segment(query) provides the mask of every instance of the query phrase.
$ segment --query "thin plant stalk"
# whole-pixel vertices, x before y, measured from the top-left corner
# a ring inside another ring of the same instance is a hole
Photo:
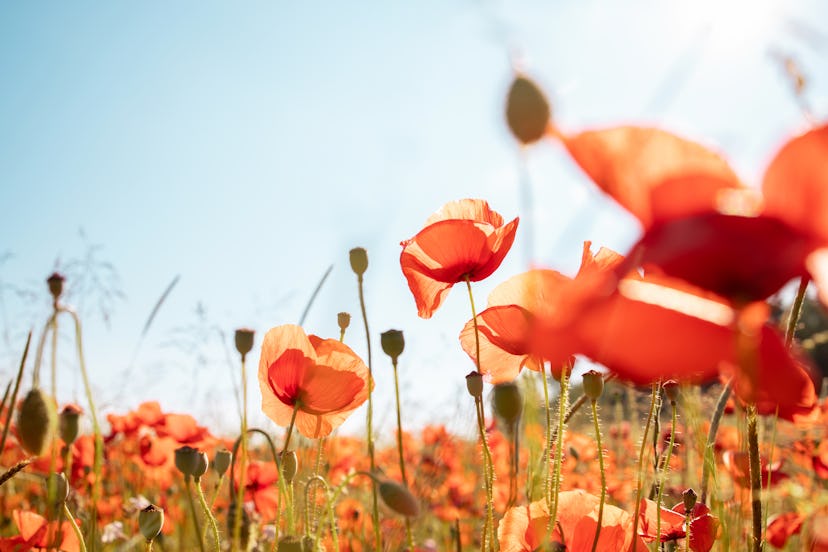
[[[483,533],[483,549],[488,550],[485,543],[489,541],[488,547],[494,547],[494,502],[493,497],[494,473],[493,462],[486,435],[485,420],[485,411],[480,397],[475,397],[475,403],[477,414],[478,427],[483,450],[484,470],[487,510]],[[479,330],[475,305],[470,278],[467,274],[465,280],[467,287],[471,309],[475,338],[475,362],[478,373],[483,374],[480,363],[480,347]]]
[[[221,543],[219,531],[217,523],[206,501],[200,482],[200,478],[196,478],[195,481],[196,492],[202,509],[211,527],[216,548],[216,552],[221,552]]]
[[[199,549],[201,552],[205,552],[205,548],[202,536],[202,533],[194,501],[192,495],[192,483],[190,475],[184,475],[186,492],[197,540],[199,545]]]
[[[652,387],[650,408],[645,425],[644,433],[641,439],[641,443],[636,474],[636,490],[635,507],[633,519],[637,525],[639,519],[641,496],[643,485],[643,477],[644,473],[643,466],[648,434],[655,411],[660,384],[655,382]],[[638,539],[633,539],[632,552],[636,552]]]
[[[667,475],[674,446],[675,440],[675,435],[677,423],[677,406],[675,401],[671,401],[671,431],[670,438],[666,452],[664,461],[660,472],[659,481],[656,504],[656,508],[657,512],[656,517],[656,535],[661,536],[661,507],[663,496],[663,491],[666,484]]]
[[[801,313],[807,288],[810,281],[809,276],[803,276],[800,281],[797,293],[793,302],[790,310],[786,327],[785,340],[786,345],[790,347],[792,343]]]
[[[558,505],[558,500],[561,483],[561,475],[563,459],[563,440],[565,436],[565,432],[567,419],[566,415],[568,406],[569,392],[569,370],[570,366],[566,365],[562,369],[559,383],[560,388],[558,420],[557,433],[554,437],[555,454],[553,470],[552,509],[550,517],[549,530],[554,531],[557,525]]]
[[[285,480],[284,463],[282,459],[285,453],[289,451],[289,446],[297,414],[301,404],[298,400],[294,405],[292,416],[287,431],[279,463],[278,461],[279,475],[278,481],[280,492],[279,491],[280,498],[283,494],[285,498],[285,513],[289,534],[293,534],[295,527],[293,497]],[[281,507],[277,504],[277,537],[274,544],[278,542],[278,532],[279,522],[281,515]]]
[[[728,381],[724,386],[716,405],[709,429],[704,451],[702,482],[702,486],[700,498],[702,503],[707,503],[707,489],[711,471],[715,470],[715,461],[713,455],[713,451],[719,426],[728,400],[732,391],[732,382]]]
[[[86,552],[87,550],[82,533],[66,503],[63,501],[63,514],[67,519],[77,539],[79,544],[79,548],[80,552]]]
[[[396,414],[397,424],[397,444],[401,476],[404,487],[408,488],[408,483],[405,466],[403,443],[403,433],[401,417],[401,405],[399,388],[398,367],[397,357],[392,357],[392,364],[394,377]],[[414,545],[410,520],[406,515],[405,520],[405,525],[406,539],[409,550],[414,550]]]
[[[752,535],[753,539],[753,544],[752,548],[754,552],[761,552],[763,545],[763,539],[761,491],[761,470],[759,454],[758,431],[758,417],[755,405],[750,405],[747,409],[748,449],[751,487]]]
[[[32,332],[30,329],[19,367],[11,397],[5,423],[3,430],[2,437],[0,437],[0,455],[4,450],[5,445],[10,428],[12,415],[19,391],[21,381],[31,342]]]
[[[242,399],[241,426],[240,442],[241,456],[239,460],[240,466],[239,488],[244,490],[246,483],[246,469],[248,461],[248,422],[247,417],[248,409],[246,365],[246,355],[241,354],[241,377]],[[240,503],[234,510],[232,541],[231,549],[240,546],[242,518],[242,510]],[[235,484],[231,480],[231,485]]]
[[[598,453],[599,466],[601,478],[601,492],[597,517],[597,522],[595,534],[592,546],[592,552],[596,551],[601,530],[603,513],[606,496],[607,486],[602,444],[600,425],[597,406],[597,402],[594,398],[591,402],[591,406],[596,442]]]
[[[544,397],[544,408],[546,419],[546,427],[544,460],[542,464],[546,466],[545,472],[544,495],[547,507],[547,510],[551,512],[552,499],[551,494],[551,483],[552,469],[551,452],[552,430],[552,412],[549,401],[549,393],[548,384],[545,371],[545,365],[542,364],[540,373],[542,381]]]
[[[373,391],[374,383],[372,365],[372,355],[371,342],[364,295],[364,281],[362,272],[357,274],[358,284],[358,293],[361,313],[363,320],[366,337],[369,376],[368,403],[366,418],[367,444],[371,473],[376,470],[373,433]],[[372,519],[374,532],[375,550],[382,550],[382,538],[379,517],[378,490],[376,482],[372,482]]]

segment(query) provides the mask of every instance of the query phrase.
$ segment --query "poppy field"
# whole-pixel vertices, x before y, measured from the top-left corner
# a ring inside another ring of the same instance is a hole
[[[521,228],[520,216],[505,216],[484,198],[449,198],[407,236],[390,237],[388,247],[400,247],[400,273],[411,292],[410,306],[423,320],[433,317],[451,293],[468,299],[468,317],[456,321],[456,344],[469,359],[452,377],[466,380],[461,406],[476,422],[476,438],[454,434],[441,424],[407,427],[398,375],[406,360],[403,330],[375,331],[363,296],[371,274],[369,252],[359,246],[347,252],[360,312],[335,314],[340,335],[318,336],[312,328],[276,320],[263,336],[243,327],[234,331],[234,364],[242,408],[233,434],[221,434],[189,414],[169,412],[156,400],[129,410],[100,412],[87,374],[81,316],[64,298],[65,277],[54,272],[42,289],[52,300],[51,316],[20,345],[20,362],[0,402],[0,552],[39,550],[352,551],[712,551],[828,550],[828,407],[821,393],[826,366],[818,354],[828,327],[822,310],[828,301],[828,125],[816,123],[781,137],[758,183],[743,182],[722,153],[665,128],[625,125],[575,130],[558,127],[545,92],[527,75],[516,73],[505,102],[505,118],[514,139],[524,148],[543,141],[562,148],[587,183],[625,208],[639,222],[640,234],[630,250],[617,252],[584,238],[579,270],[571,275],[543,265],[505,279],[497,274]],[[58,403],[58,323],[72,332],[86,397],[78,404]],[[395,431],[383,436],[375,430],[374,393],[377,386],[395,389]],[[365,421],[362,435],[346,435],[337,429],[355,416]],[[254,427],[247,416],[261,411],[278,429]],[[477,296],[476,284],[483,280],[497,282],[488,297]],[[262,402],[249,400],[246,384],[257,380]]]

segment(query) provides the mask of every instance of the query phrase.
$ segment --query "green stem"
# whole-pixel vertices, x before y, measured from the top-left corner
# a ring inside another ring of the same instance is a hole
[[[550,519],[547,529],[550,534],[553,534],[557,526],[559,496],[561,484],[561,475],[563,459],[563,441],[565,436],[565,432],[567,417],[566,417],[569,395],[569,372],[572,367],[568,364],[562,368],[560,379],[560,390],[557,433],[551,446],[555,446],[555,456],[553,466],[553,480],[552,509],[550,513]],[[563,533],[561,537],[563,540]]]
[[[241,450],[239,488],[244,489],[246,485],[246,475],[248,460],[248,437],[247,439],[248,428],[247,411],[248,413],[247,396],[246,355],[242,353],[241,358],[241,377],[242,399],[241,432],[240,437]],[[235,548],[240,545],[242,518],[242,505],[238,504],[234,511],[232,542],[231,548]],[[231,480],[231,489],[235,482]],[[278,522],[277,524],[277,534],[278,532]]]
[[[392,362],[394,377],[397,426],[397,444],[400,468],[403,485],[408,489],[408,482],[406,474],[405,465],[403,443],[403,432],[401,418],[401,406],[398,376],[398,365],[396,357],[392,357]],[[406,539],[409,550],[414,551],[414,545],[410,520],[406,515],[405,520],[405,525]]]
[[[809,276],[803,276],[800,281],[797,293],[791,307],[788,318],[785,336],[785,343],[789,348],[792,344],[796,329],[801,313],[807,288],[810,281]]]
[[[596,443],[598,450],[598,455],[601,480],[601,493],[597,518],[597,524],[594,538],[592,546],[592,552],[596,551],[601,530],[604,505],[606,497],[607,484],[606,479],[606,475],[604,463],[600,426],[597,408],[597,401],[592,399],[591,404]]]
[[[671,433],[669,442],[664,461],[659,476],[659,481],[656,505],[657,514],[656,529],[656,535],[660,540],[661,530],[661,508],[663,496],[663,491],[666,484],[667,473],[669,469],[672,453],[674,446],[677,421],[677,406],[675,401],[671,401]]]
[[[763,538],[761,492],[761,470],[759,452],[756,406],[752,405],[747,408],[748,436],[748,446],[751,487],[751,499],[752,521],[753,544],[752,548],[754,552],[761,552],[763,547]]]
[[[641,494],[643,486],[643,465],[648,435],[651,423],[654,415],[660,384],[655,382],[652,387],[651,399],[651,403],[645,426],[644,433],[641,439],[641,443],[636,474],[636,498],[634,514],[633,518],[634,526],[638,526],[638,522],[640,510]],[[638,539],[633,539],[632,552],[636,552]]]
[[[80,552],[86,552],[87,550],[82,533],[74,518],[65,502],[63,504],[63,512],[69,523],[77,539],[79,544],[79,548]]]
[[[551,512],[552,499],[551,492],[551,480],[552,464],[551,459],[552,423],[552,412],[549,401],[549,393],[548,384],[545,372],[545,365],[541,363],[541,377],[543,386],[544,400],[544,408],[546,419],[546,429],[544,455],[544,459],[542,463],[545,467],[545,472],[544,495],[547,507],[547,510]]]
[[[363,319],[366,338],[369,375],[369,382],[367,416],[366,424],[367,438],[367,445],[371,471],[372,473],[376,470],[373,433],[373,393],[374,383],[372,365],[372,354],[370,334],[364,296],[364,288],[363,275],[358,273],[358,290],[361,313]],[[379,517],[378,492],[376,482],[372,486],[372,518],[374,534],[375,548],[378,551],[382,550],[382,538]]]
[[[189,475],[185,475],[185,481],[186,493],[190,508],[195,531],[199,546],[200,552],[205,552],[204,542],[203,542],[201,529],[192,495],[191,478]]]
[[[200,478],[195,478],[195,485],[200,504],[205,516],[208,520],[212,530],[216,548],[216,552],[221,552],[221,544],[218,526],[216,521],[207,503],[202,489],[200,483]]]

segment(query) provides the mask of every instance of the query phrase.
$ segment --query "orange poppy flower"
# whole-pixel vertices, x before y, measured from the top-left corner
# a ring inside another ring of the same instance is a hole
[[[804,522],[806,518],[804,515],[794,512],[788,512],[774,516],[768,521],[767,532],[767,541],[776,548],[782,549],[786,546],[788,539],[792,536],[800,533]]]
[[[296,429],[303,435],[310,438],[318,438],[328,435],[368,398],[368,367],[349,347],[335,340],[306,335],[300,326],[284,325],[269,329],[262,344],[258,376],[262,397],[262,411],[280,426],[288,426],[296,408]]]
[[[646,541],[659,540],[659,542],[670,542],[686,538],[686,509],[683,501],[671,509],[661,508],[661,518],[660,533],[656,534],[658,523],[657,518],[658,506],[651,500],[642,498],[640,513],[640,533]],[[696,503],[691,511],[690,522],[690,536],[689,549],[693,552],[709,552],[712,548],[718,535],[719,522],[717,518],[711,514],[709,508],[701,503]]]
[[[57,536],[56,531],[61,531],[58,549],[62,552],[78,552],[80,548],[78,540],[69,522],[65,521],[58,526],[57,522],[48,522],[44,517],[32,512],[27,511],[15,510],[12,516],[20,534],[16,536],[7,538],[0,538],[0,552],[23,552],[53,549]]]
[[[517,217],[506,225],[500,214],[490,209],[487,201],[476,199],[466,199],[448,203],[426,221],[426,227],[412,238],[401,242],[403,248],[400,259],[401,266],[417,305],[419,317],[430,318],[440,305],[453,285],[464,280],[479,281],[491,275],[500,265],[513,243],[519,219]]]
[[[498,536],[501,552],[530,552],[540,549],[547,543],[556,543],[564,545],[567,551],[591,551],[597,525],[597,513],[599,505],[599,498],[581,490],[559,492],[558,515],[555,530],[550,533],[548,529],[550,514],[544,501],[534,502],[527,506],[513,507],[506,512],[498,527]],[[601,530],[596,550],[603,552],[625,552],[631,550],[634,539],[638,539],[636,549],[646,551],[646,546],[636,534],[632,516],[616,506],[605,504],[602,519]]]
[[[824,221],[828,212],[828,166],[824,161],[828,151],[828,129],[826,125],[791,140],[778,153],[766,171],[763,184],[764,201],[744,188],[720,156],[698,144],[685,140],[664,131],[627,127],[583,134],[563,139],[573,157],[599,186],[639,218],[646,231],[629,257],[637,263],[656,265],[665,272],[725,297],[739,305],[766,298],[791,279],[810,273],[818,283],[828,278],[828,266],[823,260],[828,242],[828,225]],[[643,170],[644,163],[654,163],[652,168]]]

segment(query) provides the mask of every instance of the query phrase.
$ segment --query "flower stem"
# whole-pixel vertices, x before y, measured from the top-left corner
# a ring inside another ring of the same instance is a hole
[[[548,529],[553,534],[557,526],[558,506],[561,483],[561,476],[563,457],[563,441],[565,434],[567,415],[566,417],[569,394],[569,375],[570,365],[565,365],[561,371],[559,405],[557,435],[554,442],[555,450],[555,455],[553,469],[552,507]],[[562,539],[564,535],[560,535]]]
[[[186,493],[190,508],[194,526],[196,535],[198,542],[200,551],[205,552],[204,542],[203,542],[201,529],[192,495],[192,491],[191,476],[185,474],[185,479]]]
[[[63,512],[69,523],[77,539],[79,544],[79,548],[80,552],[86,552],[87,550],[82,533],[66,503],[63,501]]]
[[[732,391],[732,382],[728,381],[725,385],[717,402],[708,433],[707,440],[704,451],[702,481],[702,486],[700,498],[702,503],[706,503],[708,483],[711,471],[715,469],[715,460],[713,456],[714,445],[719,426],[728,400]]]
[[[664,461],[659,474],[659,480],[656,504],[657,515],[656,526],[656,535],[660,537],[661,533],[661,508],[664,488],[666,484],[667,474],[669,467],[675,440],[675,435],[677,423],[677,406],[675,401],[671,401],[671,431],[670,438]]]
[[[248,460],[248,449],[247,390],[246,361],[246,354],[241,354],[241,372],[242,406],[240,444],[241,453],[239,461],[240,469],[239,488],[244,489],[246,485],[247,468]],[[242,518],[242,505],[238,504],[234,511],[232,542],[232,549],[240,546]],[[235,482],[231,481],[231,487]]]
[[[358,282],[358,290],[361,313],[363,319],[366,338],[369,375],[368,401],[366,427],[367,437],[367,445],[371,471],[372,473],[376,470],[373,434],[373,391],[374,383],[372,367],[372,355],[370,334],[365,303],[363,274],[357,274]],[[375,550],[382,550],[382,538],[379,518],[378,491],[376,482],[372,482],[372,517],[375,545]]]
[[[195,480],[195,485],[200,504],[204,513],[210,524],[212,530],[216,548],[216,552],[221,552],[221,544],[218,526],[216,521],[210,510],[203,493],[200,482],[200,477]]]
[[[602,444],[601,433],[596,400],[592,400],[591,405],[598,456],[601,479],[601,492],[597,520],[597,524],[594,538],[592,546],[592,552],[596,551],[601,530],[604,505],[606,497],[607,486]]]
[[[398,368],[397,357],[392,357],[392,362],[394,377],[396,407],[397,429],[397,444],[401,476],[404,487],[408,488],[408,482],[406,474],[403,445],[403,432],[401,418],[401,409],[398,376]],[[405,520],[406,539],[409,550],[414,551],[414,545],[410,520],[406,515]]]
[[[752,514],[753,552],[761,552],[763,545],[763,538],[761,492],[761,470],[759,452],[757,420],[757,413],[755,405],[750,405],[747,410],[748,447],[751,487],[751,506]]]
[[[809,276],[803,276],[800,281],[797,293],[791,307],[788,318],[785,336],[785,342],[788,347],[790,347],[792,343],[801,313],[807,288],[810,281]]]
[[[548,511],[551,511],[552,500],[551,493],[551,475],[552,471],[551,452],[552,430],[552,413],[549,401],[549,393],[548,384],[545,371],[545,365],[541,364],[541,377],[543,386],[544,400],[544,407],[546,419],[545,451],[543,465],[546,466],[545,474],[544,495]]]
[[[651,423],[654,415],[660,387],[660,383],[654,383],[652,387],[650,407],[645,426],[644,433],[641,439],[641,443],[636,474],[636,498],[633,522],[637,528],[640,511],[641,495],[643,485],[643,465],[648,435]],[[636,552],[638,539],[633,539],[632,552]]]

